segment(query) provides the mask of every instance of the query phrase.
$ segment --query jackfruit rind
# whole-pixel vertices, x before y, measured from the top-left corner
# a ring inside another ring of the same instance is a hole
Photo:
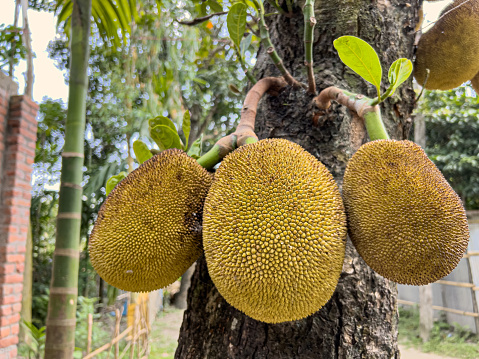
[[[459,262],[467,248],[469,236],[466,214],[460,199],[437,168],[418,145],[410,141],[379,140],[366,143],[353,155],[346,168],[343,185],[343,197],[348,219],[349,235],[359,254],[372,269],[386,278],[402,284],[423,285],[434,282],[450,273]]]
[[[212,181],[211,177],[206,170],[184,152],[177,149],[166,150],[146,161],[117,185],[107,198],[99,212],[97,220],[89,240],[89,251],[92,264],[97,273],[108,283],[120,289],[136,292],[152,291],[166,286],[177,280],[202,253],[201,236],[202,209],[206,195]]]
[[[276,323],[304,318],[320,309],[332,296],[341,272],[345,252],[346,226],[344,209],[338,188],[332,176],[323,164],[295,143],[281,139],[266,139],[253,144],[242,146],[224,159],[215,175],[215,179],[205,202],[203,241],[209,274],[220,293],[228,303],[254,319],[270,323]]]
[[[421,36],[417,49],[414,67],[414,76],[419,84],[423,84],[426,77],[426,68],[429,68],[430,72],[425,88],[433,90],[448,90],[459,86],[474,77],[479,71],[479,0],[456,0],[443,10],[440,18],[432,28]]]

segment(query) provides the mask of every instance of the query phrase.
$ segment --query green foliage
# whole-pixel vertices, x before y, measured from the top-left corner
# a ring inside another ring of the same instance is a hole
[[[46,328],[45,326],[38,328],[31,323],[21,320],[20,324],[24,333],[27,335],[28,339],[24,343],[27,348],[26,351],[29,358],[41,359],[43,355],[45,345],[46,335]]]
[[[412,63],[410,60],[404,58],[400,58],[393,63],[390,67],[388,74],[388,78],[390,82],[390,86],[387,91],[387,95],[392,95],[399,86],[409,77],[412,72],[413,68]]]
[[[99,298],[87,298],[79,295],[76,316],[77,323],[75,331],[75,346],[86,352],[88,333],[88,315],[92,313],[93,319],[92,342],[95,347],[98,347],[108,342],[112,338],[105,329],[99,320],[101,316],[100,314],[96,313],[96,308],[99,306],[98,301]]]
[[[412,72],[413,66],[410,60],[403,58],[396,60],[390,67],[387,75],[391,85],[382,96],[380,90],[382,74],[382,67],[378,56],[376,52],[368,43],[363,40],[353,36],[342,36],[334,41],[334,46],[338,52],[339,57],[345,65],[349,67],[361,77],[375,86],[377,91],[377,97],[373,104],[377,104],[394,94],[395,90],[409,77]]]
[[[426,352],[433,352],[443,356],[448,356],[456,358],[475,359],[479,350],[479,340],[476,335],[466,328],[462,327],[457,324],[451,325],[446,322],[444,315],[434,323],[429,342],[423,343],[419,334],[419,311],[417,308],[411,309],[406,309],[399,307],[399,342],[404,345],[408,346],[412,346],[421,351]]]
[[[92,0],[92,17],[99,31],[102,38],[105,42],[111,41],[116,46],[121,46],[122,42],[126,44],[127,40],[126,34],[131,33],[130,24],[133,19],[137,18],[136,7],[136,0]],[[67,36],[70,36],[71,18],[73,4],[73,0],[57,0],[55,11],[58,13],[57,27],[62,25]],[[121,32],[121,37],[118,33]]]
[[[14,27],[13,25],[6,26],[5,24],[0,24],[0,69],[6,73],[4,74],[8,74],[7,68],[11,63],[14,67],[18,65],[20,61],[26,58],[27,51],[22,41],[22,29],[18,27]]]
[[[227,21],[227,25],[230,37],[233,42],[238,49],[240,48],[240,45],[244,35],[246,26],[246,20],[247,6],[242,3],[237,3],[232,5],[228,12]]]
[[[191,117],[189,112],[188,110],[184,112],[182,124],[182,129],[184,136],[185,140],[184,144],[185,142],[184,148],[186,149],[188,148],[188,144],[189,136],[191,128]]]
[[[363,40],[353,36],[343,36],[333,41],[334,46],[337,51],[340,58],[345,65],[349,67],[361,77],[375,86],[377,90],[378,98],[380,95],[380,89],[382,74],[382,67],[378,56],[376,52],[368,43]]]
[[[477,139],[479,138],[479,122],[478,118],[479,108],[479,97],[473,95],[471,88],[467,86],[463,86],[454,90],[448,91],[426,91],[417,112],[423,115],[426,121],[426,153],[441,171],[450,184],[463,200],[467,209],[479,209],[479,148]]]
[[[140,140],[136,140],[133,144],[133,148],[135,155],[136,158],[140,164],[141,164],[151,158],[153,155],[147,146],[144,142]],[[108,182],[107,184],[107,192],[108,190]]]
[[[200,158],[202,154],[202,145],[203,135],[202,135],[194,141],[191,146],[187,153],[190,156],[196,159]]]
[[[106,195],[107,195],[114,189],[117,184],[127,176],[127,173],[125,172],[120,172],[119,174],[112,176],[107,180],[106,185]]]

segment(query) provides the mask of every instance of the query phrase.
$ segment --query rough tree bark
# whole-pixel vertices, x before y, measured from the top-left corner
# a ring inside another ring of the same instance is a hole
[[[397,286],[375,273],[361,260],[349,240],[343,270],[336,291],[330,301],[315,314],[303,320],[273,325],[251,319],[229,305],[218,292],[209,277],[204,257],[199,259],[192,280],[180,335],[176,358],[306,358],[398,358],[397,335]],[[387,86],[387,70],[392,62],[400,57],[413,58],[414,27],[418,19],[419,0],[405,1],[397,0],[317,0],[315,6],[317,23],[315,31],[314,64],[318,92],[331,85],[373,97],[376,91],[342,64],[333,47],[333,40],[342,35],[358,36],[374,46],[383,64],[383,87]],[[299,144],[318,158],[329,168],[339,185],[349,158],[367,138],[364,126],[361,121],[343,106],[335,104],[327,111],[313,117],[312,96],[301,90],[288,89],[278,97],[265,97],[258,111],[256,127],[259,138],[285,138]],[[303,19],[300,8],[296,5],[294,17],[271,16],[267,19],[273,42],[287,67],[296,78],[307,82],[302,41]],[[413,109],[414,93],[409,79],[393,97],[381,105],[384,121],[392,138],[401,139],[407,137],[411,124],[410,115]],[[260,48],[255,71],[257,77],[278,76],[278,71],[272,66],[265,49]]]

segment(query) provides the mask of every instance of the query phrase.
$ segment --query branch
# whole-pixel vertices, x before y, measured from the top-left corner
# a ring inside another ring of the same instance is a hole
[[[200,165],[207,169],[214,167],[218,163],[229,153],[236,148],[246,144],[256,142],[257,137],[254,131],[256,113],[259,101],[266,92],[275,95],[279,94],[287,85],[286,81],[282,78],[268,77],[260,80],[251,88],[246,97],[241,112],[241,118],[235,132],[218,140],[211,150],[197,160]]]
[[[328,87],[312,100],[318,108],[325,110],[329,108],[332,100],[333,100],[345,106],[352,111],[356,112],[358,116],[364,120],[368,134],[371,140],[382,139],[390,139],[382,121],[379,105],[372,105],[374,100],[364,96],[364,95],[352,93],[335,87]]]
[[[314,94],[316,93],[316,87],[313,68],[313,48],[314,28],[316,24],[316,19],[314,13],[314,0],[306,0],[305,4],[303,8],[305,29],[304,32],[305,56],[305,66],[307,67],[308,81],[309,86],[308,88],[308,92]]]
[[[228,13],[228,11],[223,11],[225,12],[220,12],[207,15],[207,16],[196,18],[190,21],[181,21],[175,20],[178,22],[177,23],[188,26],[193,26],[208,20],[212,18],[212,17],[224,15]]]
[[[241,55],[240,51],[236,45],[232,44],[231,46],[234,47],[235,51],[240,63],[240,65],[244,72],[247,77],[252,84],[256,84],[257,82],[256,78],[254,76],[249,70],[246,65],[242,56]]]
[[[292,86],[296,89],[301,87],[306,88],[308,87],[304,84],[300,83],[292,77],[288,70],[284,66],[282,60],[276,51],[271,41],[269,34],[269,30],[266,24],[263,12],[258,11],[260,16],[259,22],[260,30],[261,41],[265,44],[266,50],[275,65],[281,73],[288,84]]]
[[[275,2],[275,0],[268,0],[269,3],[278,11],[283,15],[290,18],[292,17],[292,12],[288,13]]]

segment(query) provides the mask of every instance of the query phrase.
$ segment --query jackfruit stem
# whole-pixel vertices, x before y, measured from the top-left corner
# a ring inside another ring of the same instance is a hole
[[[241,118],[235,132],[218,140],[212,149],[198,159],[197,162],[206,169],[211,169],[225,157],[229,153],[235,149],[246,144],[250,144],[259,141],[254,131],[256,113],[259,101],[266,92],[276,96],[287,86],[287,82],[281,77],[267,77],[258,81],[250,90],[246,96],[241,112]]]
[[[382,120],[379,106],[374,104],[374,100],[360,94],[357,94],[331,86],[325,89],[317,96],[313,100],[316,106],[321,109],[325,110],[329,108],[332,100],[333,100],[345,106],[352,111],[356,112],[358,116],[364,120],[369,137],[371,141],[381,139],[389,139],[389,136]]]
[[[223,159],[226,155],[232,151],[237,148],[237,137],[234,133],[224,137],[217,141],[215,145],[206,153],[196,161],[204,168],[208,170],[212,168]]]

